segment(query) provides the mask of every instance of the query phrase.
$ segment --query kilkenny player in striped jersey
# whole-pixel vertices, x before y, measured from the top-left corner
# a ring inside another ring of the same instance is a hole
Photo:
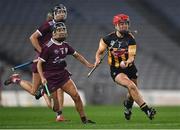
[[[142,111],[144,111],[147,116],[152,120],[154,116],[156,113],[155,109],[149,107],[145,102],[141,95],[140,95],[137,83],[137,79],[138,77],[137,73],[137,69],[134,62],[136,54],[136,42],[134,37],[130,31],[129,30],[129,25],[130,23],[129,16],[124,14],[119,14],[113,17],[113,24],[115,27],[115,31],[104,37],[100,39],[99,47],[96,53],[96,60],[95,64],[96,66],[100,63],[102,54],[106,51],[107,48],[108,52],[108,61],[110,68],[111,76],[116,83],[128,89],[127,99],[124,102],[125,112],[124,110],[125,119],[130,120],[132,112],[131,111],[134,101],[138,104]]]

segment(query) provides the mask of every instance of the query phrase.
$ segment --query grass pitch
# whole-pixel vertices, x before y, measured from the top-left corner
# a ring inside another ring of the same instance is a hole
[[[63,113],[66,118],[72,120],[68,122],[55,122],[55,114],[49,109],[45,107],[1,107],[0,110],[0,129],[8,129],[6,128],[13,129],[180,129],[180,107],[156,107],[157,113],[156,118],[152,121],[148,119],[145,115],[138,107],[133,108],[133,110],[132,119],[129,121],[125,120],[123,113],[123,107],[119,106],[87,106],[86,105],[85,110],[89,118],[96,122],[96,124],[89,124],[85,125],[81,123],[80,119],[74,107],[65,107],[63,111]]]

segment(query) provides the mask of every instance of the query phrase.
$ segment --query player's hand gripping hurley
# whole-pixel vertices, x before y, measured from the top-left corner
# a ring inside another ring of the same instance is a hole
[[[48,88],[47,83],[45,83],[44,87],[45,85],[45,89],[46,91],[48,96],[50,97],[51,95]]]
[[[88,74],[88,77],[90,77],[90,76],[95,70],[102,62],[105,57],[108,53],[108,49],[107,49],[102,57],[101,56],[100,63],[98,65],[94,66]],[[114,44],[113,43],[109,49],[110,50],[113,48]]]

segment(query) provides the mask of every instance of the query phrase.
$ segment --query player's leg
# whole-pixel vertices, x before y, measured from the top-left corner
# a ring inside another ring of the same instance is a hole
[[[59,93],[58,95],[58,99],[60,106],[61,111],[63,109],[64,97],[64,91],[59,88],[57,91]],[[41,85],[37,90],[35,94],[36,99],[40,99],[43,95],[44,97],[45,92],[44,94],[45,89],[43,85]]]
[[[132,97],[129,93],[128,91],[127,96],[127,98],[123,103],[125,109],[124,110],[124,114],[126,119],[129,120],[130,120],[132,113],[132,108],[134,101]],[[135,84],[137,87],[137,79],[131,79]]]
[[[32,79],[32,83],[28,81],[24,80],[21,80],[19,74],[14,74],[7,79],[4,84],[6,85],[13,84],[19,84],[22,88],[28,92],[33,95],[35,95],[35,93],[37,89],[40,85],[41,84],[41,80],[39,74],[37,73],[33,73],[32,76],[33,76]]]
[[[74,82],[70,79],[71,80],[68,80],[66,84],[64,84],[62,88],[66,93],[70,95],[75,103],[76,109],[78,112],[80,116],[81,117],[85,117],[84,109],[83,108],[83,104],[81,99],[79,95],[75,86]]]
[[[48,108],[52,109],[52,104],[51,97],[48,97],[47,94],[44,94],[43,96],[46,103],[48,107]]]
[[[32,91],[34,95],[35,93],[41,84],[41,79],[39,73],[33,73],[32,82]]]
[[[39,74],[37,73],[33,73],[32,76],[32,83],[28,81],[24,80],[21,80],[19,83],[21,87],[30,93],[30,94],[35,95],[35,93],[40,85],[41,84],[41,80]]]
[[[134,82],[130,80],[127,76],[128,75],[126,75],[122,73],[121,73],[117,75],[115,79],[115,80],[118,84],[123,86],[127,88],[130,94],[134,100],[146,114],[150,119],[153,119],[155,114],[156,114],[156,111],[153,109],[148,107],[148,106],[145,102],[140,94],[140,93],[137,87]]]
[[[64,109],[63,108],[64,100],[64,92],[60,87],[57,91],[58,95],[57,94],[59,104],[60,106],[60,110]]]
[[[64,99],[64,91],[60,88],[58,89],[57,90],[57,96],[59,104],[59,107],[61,111],[63,111]],[[63,115],[64,114],[61,115],[65,122],[66,121],[70,121],[66,119],[65,119]]]
[[[64,97],[64,91],[60,88],[58,89],[57,90],[57,97],[59,105],[59,109],[62,113],[63,109]],[[71,121],[66,119],[65,119],[63,115],[63,112],[60,117],[58,117],[60,118],[56,120],[65,121]],[[58,113],[57,112],[57,114],[58,114]]]
[[[69,121],[70,120],[66,120],[63,115],[62,112],[62,110],[60,106],[58,96],[58,92],[56,92],[57,94],[56,93],[53,99],[53,96],[49,97],[48,96],[45,92],[43,95],[43,96],[48,107],[48,108],[53,109],[53,111],[56,112],[56,121],[59,122],[65,121]],[[55,108],[59,106],[59,109]],[[54,108],[56,109],[54,110],[53,108]]]
[[[144,103],[144,100],[142,99],[140,94],[135,84],[133,83],[135,82],[133,82],[127,77],[128,76],[123,73],[121,73],[117,75],[115,79],[115,80],[118,84],[123,86],[127,88],[128,90],[128,91],[135,101],[139,106]]]
[[[50,108],[51,106],[51,102],[50,98],[48,98],[47,94],[44,93],[44,86],[41,86],[37,89],[35,97],[36,95],[37,98],[35,99],[39,99],[42,95],[43,96],[45,100],[48,107]],[[58,98],[60,110],[64,109],[63,108],[64,98],[64,92],[60,87],[58,90],[57,88],[58,97],[56,98]]]
[[[80,116],[82,123],[86,124],[87,123],[96,123],[92,121],[87,119],[85,114],[82,101],[80,96],[77,90],[76,86],[72,80],[70,78],[62,87],[63,91],[64,91],[71,96],[75,104],[76,109]]]
[[[58,99],[58,92],[56,91],[51,94],[53,101],[53,108],[52,108],[55,113],[56,111],[56,121],[59,122],[66,121],[63,116],[62,113],[62,111],[60,109],[60,105]]]

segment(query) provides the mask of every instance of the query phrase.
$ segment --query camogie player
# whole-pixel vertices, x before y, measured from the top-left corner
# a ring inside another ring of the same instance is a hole
[[[67,30],[65,24],[62,22],[58,22],[54,28],[53,31],[53,35],[50,41],[46,45],[41,52],[40,55],[37,66],[39,74],[40,74],[42,84],[47,84],[47,85],[52,96],[53,102],[53,110],[58,113],[59,111],[59,105],[57,97],[58,94],[57,91],[60,88],[68,94],[70,95],[73,100],[75,104],[76,109],[80,116],[82,123],[86,124],[87,123],[95,123],[94,121],[88,120],[84,112],[83,105],[81,98],[78,92],[75,84],[71,78],[70,79],[71,74],[68,72],[66,68],[67,64],[65,60],[66,56],[71,55],[77,59],[79,61],[86,66],[90,68],[94,67],[94,65],[89,63],[85,58],[71,47],[65,40],[67,36]]]
[[[142,111],[144,111],[147,116],[152,120],[154,116],[156,113],[155,109],[149,107],[145,102],[141,96],[138,87],[137,83],[137,79],[138,75],[137,74],[137,70],[134,62],[136,53],[136,42],[133,35],[129,31],[129,16],[124,14],[119,14],[113,17],[113,24],[115,27],[115,31],[106,36],[101,39],[100,38],[99,46],[98,50],[97,50],[95,58],[96,58],[95,65],[97,67],[100,63],[102,54],[104,53],[107,48],[108,50],[108,61],[110,68],[111,76],[112,78],[117,84],[122,86],[128,89],[127,99],[124,102],[125,112],[124,112],[126,120],[130,120],[130,118],[132,113],[131,111],[134,101],[138,104]]]
[[[35,59],[37,59],[42,50],[43,46],[45,46],[46,43],[48,43],[52,36],[52,31],[56,22],[65,22],[65,21],[67,17],[67,11],[66,7],[62,4],[58,4],[60,5],[55,6],[52,12],[48,13],[47,17],[47,21],[46,21],[30,36],[30,40],[32,44],[35,49],[36,53],[36,55]],[[7,85],[13,83],[19,84],[20,86],[31,94],[35,96],[36,99],[38,99],[43,95],[47,104],[50,109],[52,106],[51,100],[46,94],[42,93],[41,89],[39,89],[39,91],[37,91],[40,85],[41,85],[41,81],[40,76],[37,70],[37,60],[34,60],[34,62],[32,66],[32,82],[20,79],[20,78],[19,74],[13,74],[9,79],[5,81],[5,85]],[[63,121],[65,120],[62,114],[63,100],[64,100],[63,91],[60,89],[58,89],[58,100],[60,105],[59,105],[61,112],[58,112],[57,115],[56,121]],[[62,116],[59,116],[60,115]]]

